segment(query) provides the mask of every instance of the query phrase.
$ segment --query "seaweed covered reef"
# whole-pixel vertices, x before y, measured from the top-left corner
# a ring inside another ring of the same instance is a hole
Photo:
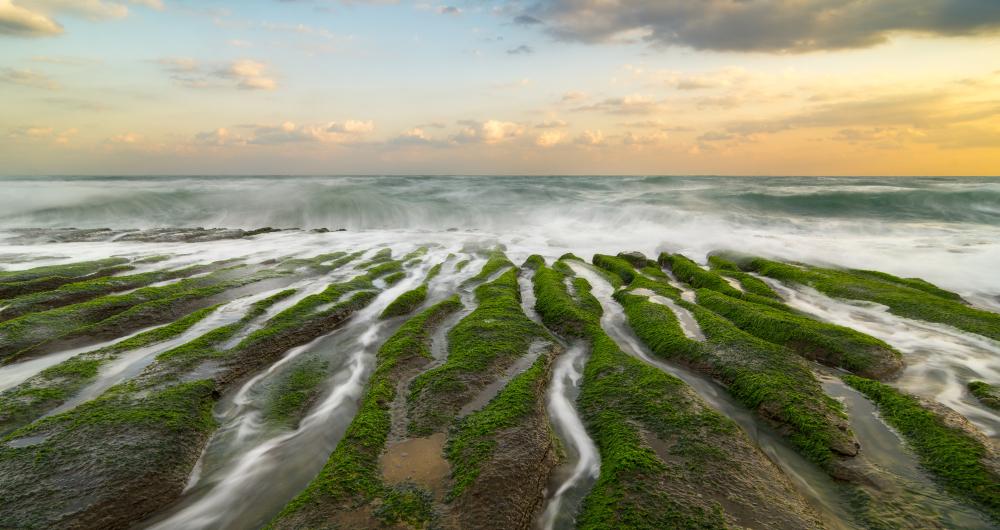
[[[979,415],[968,416],[895,383],[919,358],[895,341],[804,310],[786,295],[800,292],[831,303],[862,304],[907,320],[947,327],[989,350],[998,338],[998,316],[926,281],[869,270],[840,269],[723,253],[712,253],[703,264],[676,252],[649,258],[637,252],[611,254],[518,255],[491,241],[478,245],[339,246],[260,259],[192,258],[155,254],[20,265],[0,273],[0,528],[235,527],[300,528],[550,528],[661,528],[990,527],[1000,523],[1000,458],[986,419],[1000,404],[997,385],[988,371],[964,374],[959,391]],[[178,245],[248,239],[272,233],[205,231],[23,234],[25,245],[42,236],[81,243],[109,238]],[[557,414],[570,414],[597,452],[592,480],[573,482],[580,449],[557,425]],[[236,484],[250,476],[273,494],[240,503]],[[870,443],[873,428],[899,434],[891,451]],[[564,386],[553,382],[572,348],[579,353]],[[554,392],[563,392],[570,410],[553,408]]]

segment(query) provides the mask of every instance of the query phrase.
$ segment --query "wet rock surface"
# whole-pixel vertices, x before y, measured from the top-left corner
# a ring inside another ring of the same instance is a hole
[[[257,230],[207,228],[119,229],[34,229],[14,231],[7,244],[167,244],[174,254],[130,254],[104,259],[11,258],[0,267],[0,418],[0,528],[125,528],[155,524],[203,528],[534,528],[558,520],[556,528],[823,528],[828,527],[989,528],[998,522],[1000,460],[996,438],[982,431],[983,418],[892,386],[893,375],[918,359],[889,343],[791,306],[789,293],[769,275],[834,293],[892,302],[912,317],[921,313],[902,298],[933,304],[929,317],[939,324],[953,307],[975,347],[989,348],[995,318],[927,282],[870,271],[829,269],[715,255],[705,268],[678,254],[664,254],[658,263],[635,251],[594,257],[592,266],[572,253],[550,262],[537,255],[516,268],[502,247],[479,244],[317,249],[307,254],[279,251],[258,260],[218,257],[196,243],[258,238],[242,245],[293,237],[268,226]],[[599,474],[556,519],[541,518],[576,455],[562,445],[548,401],[556,364],[568,343],[579,349],[582,376],[569,403],[583,436],[600,456]],[[250,474],[241,465],[264,465],[269,453],[300,442],[311,457]],[[254,497],[253,511],[225,491],[251,475],[274,496]],[[967,401],[984,412],[996,397],[995,384],[969,379]],[[323,227],[300,235],[327,245],[354,235]],[[200,510],[255,514],[220,518],[184,514],[195,504]],[[766,430],[782,451],[756,444],[751,427]],[[409,296],[405,311],[385,310]],[[724,410],[711,392],[728,395]],[[791,469],[784,450],[800,456]]]

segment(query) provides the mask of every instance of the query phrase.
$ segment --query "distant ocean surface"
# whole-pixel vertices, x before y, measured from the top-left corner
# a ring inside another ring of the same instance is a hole
[[[432,233],[472,232],[508,245],[513,253],[535,251],[548,255],[569,251],[583,255],[631,248],[655,255],[660,250],[681,251],[701,260],[709,250],[726,249],[806,261],[882,270],[905,276],[918,276],[974,297],[980,304],[993,305],[1000,294],[1000,178],[692,177],[508,177],[504,176],[266,177],[44,177],[0,179],[0,230],[31,227],[126,228],[176,227],[283,228],[327,228],[411,238],[433,240]]]

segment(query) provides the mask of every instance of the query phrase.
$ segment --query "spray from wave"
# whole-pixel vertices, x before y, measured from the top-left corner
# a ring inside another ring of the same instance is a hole
[[[0,182],[0,230],[25,227],[130,228],[172,227],[287,228],[344,228],[351,231],[477,231],[534,249],[563,249],[599,252],[632,248],[650,253],[669,248],[698,256],[722,248],[827,264],[884,270],[903,276],[919,276],[970,296],[976,303],[996,307],[1000,278],[993,270],[1000,261],[1000,179],[899,178],[602,177],[553,177],[100,177],[9,179]]]

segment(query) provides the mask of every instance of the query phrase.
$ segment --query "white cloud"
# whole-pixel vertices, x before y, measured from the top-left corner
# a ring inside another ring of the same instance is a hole
[[[241,134],[226,128],[221,128],[201,133],[195,136],[196,142],[208,145],[274,145],[298,143],[349,144],[362,141],[367,134],[374,131],[376,125],[371,121],[349,120],[342,122],[330,122],[323,124],[298,124],[288,121],[275,125],[259,125],[247,126],[249,133]]]
[[[373,121],[348,120],[342,123],[332,122],[328,125],[328,131],[331,132],[351,134],[366,134],[374,131],[375,126]]]
[[[665,143],[669,139],[669,135],[665,132],[661,131],[657,131],[646,133],[635,133],[631,131],[627,131],[624,136],[623,141],[625,145],[641,147],[642,146],[656,145]]]
[[[443,145],[443,142],[436,142],[430,134],[425,131],[422,127],[418,126],[405,131],[396,137],[387,142],[388,145],[404,146],[411,145]]]
[[[565,139],[566,135],[563,131],[547,131],[535,137],[535,145],[542,147],[551,147],[559,144]]]
[[[9,131],[8,135],[11,139],[16,140],[36,142],[49,142],[62,145],[68,144],[79,131],[75,128],[70,128],[59,131],[52,127],[36,126],[27,126],[13,129]]]
[[[267,65],[262,62],[250,59],[241,59],[225,65],[211,66],[201,64],[197,59],[183,57],[161,58],[155,62],[170,74],[171,78],[184,86],[191,88],[205,88],[222,87],[230,85],[224,81],[235,81],[235,87],[248,90],[274,90],[277,86],[277,82],[267,71]]]
[[[568,126],[568,123],[562,120],[555,119],[553,120],[547,120],[542,122],[535,125],[535,128],[542,129],[547,129],[564,128]]]
[[[129,9],[124,0],[114,1],[100,0],[0,0],[0,35],[23,37],[39,37],[63,34],[63,27],[53,17],[60,15],[78,16],[97,21],[124,18],[129,14]],[[158,10],[164,9],[162,0],[128,0],[128,4],[138,5]]]
[[[276,88],[276,81],[272,78],[267,76],[265,71],[266,67],[264,63],[252,60],[244,59],[234,62],[227,68],[220,73],[221,76],[230,78],[236,80],[238,88],[253,90],[272,90]]]
[[[44,13],[33,11],[19,5],[15,5],[12,0],[0,0],[0,35],[23,37],[39,37],[59,35],[63,32],[62,26]]]
[[[598,130],[595,131],[591,130],[586,130],[576,137],[575,143],[588,146],[597,146],[604,143],[604,135],[602,131]]]
[[[598,102],[589,105],[578,107],[573,110],[582,111],[597,111],[612,114],[628,115],[633,114],[651,114],[663,110],[662,103],[651,97],[639,94],[635,94],[618,98],[608,98]]]
[[[128,132],[113,136],[107,139],[107,143],[133,145],[141,143],[144,138],[142,135],[132,132]]]
[[[494,120],[490,120],[483,122],[472,122],[470,121],[462,122],[463,127],[458,134],[453,137],[453,140],[460,143],[473,143],[496,144],[522,135],[524,131],[524,127],[517,123]]]
[[[0,68],[0,83],[4,83],[13,84],[35,88],[40,88],[50,90],[55,90],[60,87],[57,83],[46,75],[29,70],[25,70],[9,68]]]
[[[993,0],[602,0],[542,0],[527,2],[508,0],[515,22],[540,27],[558,39],[591,43],[641,41],[660,46],[678,46],[721,51],[758,51],[782,53],[872,47],[902,33],[949,36],[990,35],[1000,30],[1000,4]]]

